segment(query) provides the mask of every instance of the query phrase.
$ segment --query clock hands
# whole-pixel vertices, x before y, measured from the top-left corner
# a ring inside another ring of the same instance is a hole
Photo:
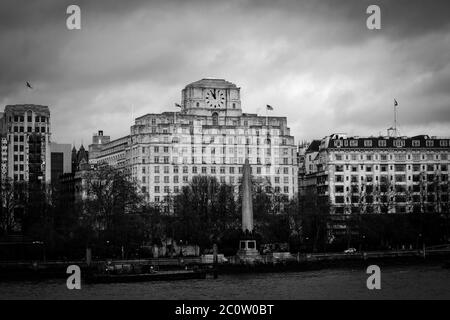
[[[210,104],[211,107],[215,107],[215,108],[219,107],[223,104],[224,104],[225,99],[223,91],[219,89],[210,89],[210,90],[206,97],[207,103]]]

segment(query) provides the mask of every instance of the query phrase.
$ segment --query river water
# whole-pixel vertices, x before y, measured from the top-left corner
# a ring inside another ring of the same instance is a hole
[[[445,269],[440,266],[421,265],[417,266],[385,267],[381,268],[381,290],[368,290],[366,286],[367,275],[364,269],[330,269],[315,271],[229,275],[220,275],[218,279],[155,282],[124,284],[98,284],[92,285],[82,284],[81,290],[68,290],[64,280],[52,280],[41,282],[8,282],[0,283],[0,299],[172,299],[303,299],[450,299],[450,269]]]

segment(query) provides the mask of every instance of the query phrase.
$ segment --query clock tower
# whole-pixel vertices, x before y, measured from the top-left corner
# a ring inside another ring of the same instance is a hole
[[[219,116],[241,116],[242,114],[240,95],[240,88],[234,84],[223,79],[202,79],[186,86],[182,91],[182,110],[184,113],[191,114],[209,116],[216,114]]]

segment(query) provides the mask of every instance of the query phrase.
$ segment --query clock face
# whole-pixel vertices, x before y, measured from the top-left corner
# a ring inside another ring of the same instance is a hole
[[[225,105],[225,90],[217,89],[207,89],[206,92],[205,97],[206,105],[211,108],[217,108],[224,107]]]

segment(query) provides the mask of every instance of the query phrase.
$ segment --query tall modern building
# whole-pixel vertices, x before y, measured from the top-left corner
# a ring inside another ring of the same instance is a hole
[[[66,173],[71,173],[72,169],[72,165],[71,144],[60,144],[52,142],[50,145],[51,151],[51,180],[52,184],[59,182],[61,176]]]
[[[0,173],[1,175],[0,179],[2,182],[6,180],[8,176],[8,142],[6,132],[6,123],[3,112],[1,112],[0,115],[0,139],[1,143],[0,147],[1,169]]]
[[[103,135],[101,131],[93,137],[93,142],[89,147],[90,163],[105,163],[128,169],[150,201],[159,202],[180,191],[181,187],[190,182],[194,175],[211,175],[217,177],[220,182],[238,186],[244,161],[248,157],[252,170],[252,174],[257,183],[269,192],[284,194],[290,198],[297,195],[298,172],[296,147],[285,117],[265,116],[242,112],[240,88],[230,82],[220,79],[202,79],[186,86],[181,93],[180,112],[150,113],[137,118],[131,129],[130,135],[116,140],[100,139]]]
[[[50,128],[50,112],[48,106],[26,104],[20,105],[6,105],[4,115],[8,154],[8,177],[16,181],[25,181],[34,182],[38,181],[45,182],[50,182],[51,174],[49,165],[51,160],[50,155],[50,139],[51,135]]]
[[[337,233],[345,229],[345,219],[338,219],[354,213],[360,214],[371,213],[387,214],[398,213],[436,213],[449,212],[449,191],[450,138],[423,135],[411,137],[395,137],[391,136],[369,137],[351,137],[341,134],[333,134],[321,140],[315,140],[307,147],[302,156],[301,173],[299,177],[299,198],[317,196],[320,201],[329,205],[329,212],[336,217],[331,227]]]
[[[57,173],[70,172],[70,146],[51,143],[50,116],[50,111],[47,106],[28,104],[21,104],[19,105],[6,105],[4,112],[0,114],[1,148],[1,167],[2,179],[10,178],[15,181],[37,182],[48,183],[52,180],[52,171],[55,178]],[[52,167],[52,160],[54,160],[54,167]]]

